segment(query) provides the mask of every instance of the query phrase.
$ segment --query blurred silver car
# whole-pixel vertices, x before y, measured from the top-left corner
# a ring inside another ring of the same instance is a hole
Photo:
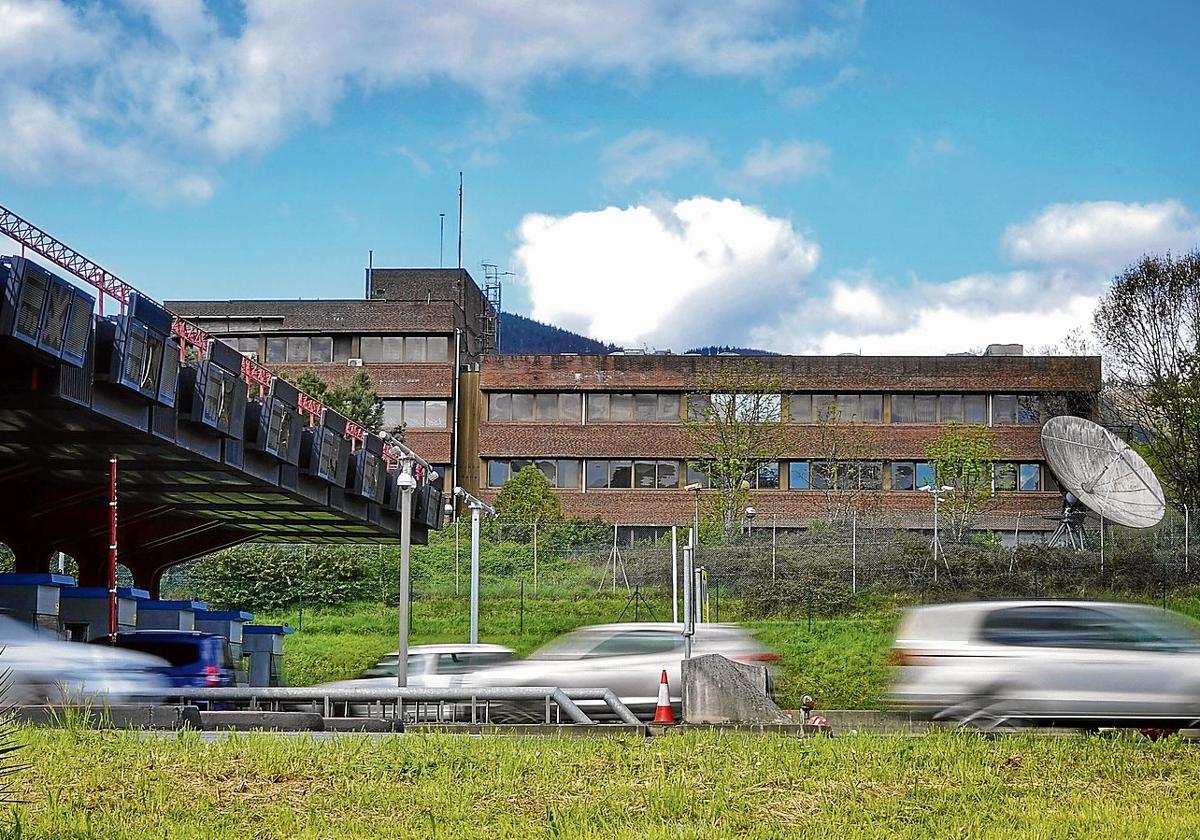
[[[636,715],[648,719],[654,714],[662,670],[667,670],[671,701],[677,712],[681,703],[681,664],[684,654],[683,625],[667,623],[622,623],[584,627],[571,632],[537,650],[526,659],[464,676],[454,684],[475,687],[550,686],[562,688],[608,688],[614,691]],[[719,654],[738,661],[769,665],[778,658],[742,627],[726,624],[702,624],[696,626],[692,644],[692,655]],[[607,708],[602,701],[580,700],[577,704],[590,715],[603,715]],[[532,709],[534,716],[541,717],[541,709]]]
[[[6,672],[5,688],[0,701],[13,705],[80,703],[102,703],[157,702],[170,693],[170,684],[158,671],[167,664],[164,660],[146,654],[98,645],[64,641],[44,631],[35,629],[8,616],[0,615],[0,672]]]
[[[465,644],[433,644],[412,646],[408,651],[407,684],[411,687],[449,687],[452,677],[513,661],[514,651],[504,646],[489,644]],[[357,678],[320,684],[319,688],[396,688],[398,651],[393,651]]]
[[[1200,625],[1163,609],[1135,604],[1070,601],[999,601],[919,607],[908,611],[898,632],[893,652],[898,669],[890,697],[894,704],[922,715],[987,729],[1030,723],[1077,727],[1124,726],[1177,728],[1193,726],[1200,718]]]

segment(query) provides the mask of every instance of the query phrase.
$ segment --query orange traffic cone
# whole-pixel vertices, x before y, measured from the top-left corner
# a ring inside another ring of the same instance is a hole
[[[656,711],[652,723],[662,725],[673,725],[675,722],[670,700],[667,673],[665,669],[661,673],[660,683]]]

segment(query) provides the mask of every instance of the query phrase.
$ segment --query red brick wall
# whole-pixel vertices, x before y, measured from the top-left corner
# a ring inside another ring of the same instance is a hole
[[[942,357],[779,356],[755,358],[783,379],[785,390],[834,392],[841,391],[988,391],[992,392],[1099,391],[1101,360],[1097,357],[1040,357],[1036,356]],[[690,390],[699,376],[713,373],[720,365],[731,362],[730,357],[680,356],[602,356],[524,355],[486,358],[481,364],[481,390],[643,390]]]
[[[405,429],[405,443],[424,459],[434,464],[449,464],[451,460],[451,430]]]
[[[694,454],[680,425],[664,423],[598,423],[594,424],[510,423],[484,422],[480,428],[479,457],[647,457],[686,458]],[[872,425],[861,427],[871,435],[868,447],[869,457],[888,460],[924,458],[924,445],[946,431],[946,425]],[[1041,460],[1040,426],[994,426],[997,442],[1005,458]],[[816,426],[790,426],[795,438],[785,457],[810,458],[823,456]]]
[[[453,363],[397,364],[366,364],[361,367],[350,367],[344,363],[328,363],[324,364],[272,364],[271,369],[275,373],[293,377],[306,370],[311,372],[330,385],[343,385],[348,383],[357,372],[362,371],[369,376],[376,391],[382,398],[453,398]]]
[[[696,506],[691,494],[680,491],[593,490],[585,493],[558,490],[564,515],[587,518],[598,517],[610,523],[660,525],[690,522]],[[826,495],[820,491],[754,491],[750,502],[759,512],[758,524],[767,524],[775,514],[781,526],[803,524],[825,517]],[[989,527],[1011,528],[1016,513],[1022,513],[1022,530],[1052,530],[1057,524],[1041,517],[1060,512],[1062,497],[1055,493],[1001,493],[996,506],[980,524]],[[910,527],[928,527],[932,517],[932,500],[928,494],[916,491],[862,492],[856,498],[855,506],[863,514],[882,514],[885,518]],[[480,493],[486,499],[494,499],[495,490]]]

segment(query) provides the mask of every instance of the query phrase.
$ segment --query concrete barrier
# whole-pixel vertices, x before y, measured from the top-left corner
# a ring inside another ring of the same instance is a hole
[[[795,723],[767,696],[767,672],[765,667],[736,662],[716,654],[709,654],[682,661],[682,676],[683,722],[689,724],[745,723],[750,724],[791,724]]]
[[[222,730],[248,731],[257,730],[323,731],[324,723],[321,714],[309,712],[239,711],[199,711],[201,728],[207,731]]]
[[[86,705],[76,706],[48,705],[14,706],[14,718],[17,722],[40,726],[60,727],[67,717],[77,715],[85,718],[89,727],[96,728],[126,729],[130,728],[176,730],[187,728],[201,729],[200,711],[194,706],[119,705],[107,706]]]

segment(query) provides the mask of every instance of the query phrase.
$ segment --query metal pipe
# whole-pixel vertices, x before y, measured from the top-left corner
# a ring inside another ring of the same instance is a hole
[[[536,595],[538,586],[538,553],[537,546],[538,522],[536,518],[533,523],[532,534],[532,552],[533,574],[533,591]]]
[[[480,565],[479,559],[481,506],[477,504],[471,504],[471,561],[470,584],[470,619],[469,640],[470,644],[478,644]]]
[[[692,585],[694,589],[693,596],[694,609],[696,616],[696,622],[702,625],[705,621],[703,610],[703,602],[701,576],[702,576],[702,568],[694,568]]]
[[[852,595],[857,595],[857,537],[856,510],[852,510]]]
[[[679,605],[678,600],[679,596],[678,589],[679,565],[676,525],[671,527],[671,573],[672,577],[671,586],[672,608],[672,623],[679,623]]]
[[[108,630],[111,644],[116,644],[118,625],[117,575],[118,551],[117,528],[117,455],[111,455],[109,461],[109,536],[107,577],[108,581]]]
[[[692,587],[690,583],[692,575],[693,557],[694,549],[689,538],[689,544],[683,548],[682,554],[683,558],[683,626],[682,633],[684,640],[684,659],[691,659],[691,638],[694,634],[694,616],[691,597]]]
[[[451,475],[443,485],[443,487],[459,485],[461,483],[458,471],[460,461],[458,449],[459,445],[460,381],[461,371],[461,339],[462,329],[455,327],[454,367],[453,382],[453,401],[452,436],[450,453],[451,457]],[[458,517],[456,511],[454,516],[456,523]],[[463,315],[465,321],[465,309]]]

